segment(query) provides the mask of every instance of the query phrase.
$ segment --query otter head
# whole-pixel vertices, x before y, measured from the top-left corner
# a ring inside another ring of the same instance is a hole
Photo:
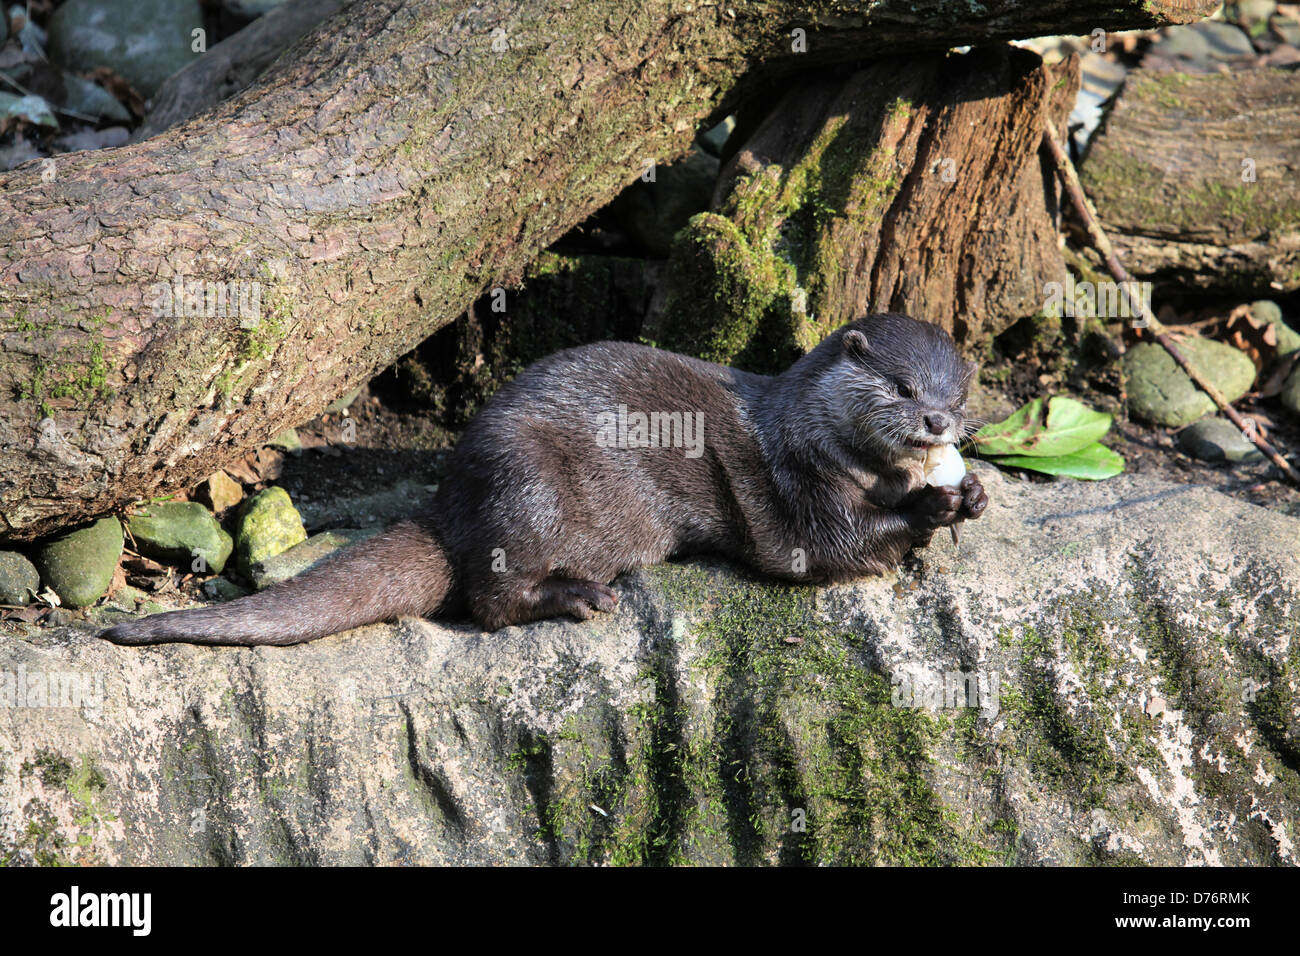
[[[859,319],[842,328],[839,340],[843,364],[837,377],[853,442],[895,456],[921,456],[931,445],[956,444],[966,437],[967,422],[965,410],[969,386],[977,367],[961,358],[950,335],[938,326],[896,313],[885,313]]]

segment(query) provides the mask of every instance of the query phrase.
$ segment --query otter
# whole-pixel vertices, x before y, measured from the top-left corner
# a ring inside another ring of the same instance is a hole
[[[841,327],[780,375],[764,377],[635,343],[605,342],[565,350],[538,361],[497,392],[462,433],[430,511],[336,553],[309,570],[262,592],[216,606],[165,613],[112,626],[101,635],[117,644],[179,643],[288,646],[397,616],[466,611],[486,631],[565,614],[581,620],[615,609],[619,597],[609,585],[620,573],[678,556],[707,551],[736,560],[772,578],[811,583],[836,582],[895,569],[910,548],[927,545],[935,529],[981,515],[988,498],[973,473],[955,487],[927,487],[922,469],[930,446],[959,443],[969,429],[964,407],[975,365],[962,359],[949,335],[939,327],[895,312],[867,316]]]

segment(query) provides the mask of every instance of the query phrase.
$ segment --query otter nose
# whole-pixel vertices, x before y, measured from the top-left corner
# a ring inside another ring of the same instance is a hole
[[[924,415],[923,420],[929,432],[934,435],[941,435],[951,426],[952,420],[950,416],[941,412],[932,412]]]

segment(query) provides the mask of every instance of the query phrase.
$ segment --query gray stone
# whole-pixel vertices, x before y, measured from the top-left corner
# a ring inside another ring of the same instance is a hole
[[[1178,433],[1178,443],[1187,454],[1205,461],[1216,462],[1248,462],[1262,459],[1263,455],[1255,445],[1243,435],[1241,431],[1228,420],[1217,417],[1209,417],[1194,423]]]
[[[1247,33],[1235,25],[1214,21],[1199,21],[1185,27],[1201,34],[1207,41],[1209,56],[1213,59],[1221,61],[1229,61],[1255,56],[1255,51]]]
[[[49,103],[39,95],[17,95],[0,91],[0,120],[11,118],[21,119],[34,124],[57,129],[58,122]]]
[[[122,526],[116,517],[101,518],[91,525],[46,542],[39,548],[36,563],[46,584],[54,590],[64,604],[73,607],[90,606],[107,592],[122,552],[123,542]]]
[[[222,528],[209,509],[199,502],[165,502],[145,506],[128,518],[127,528],[140,553],[159,560],[174,563],[200,574],[221,573],[233,548],[233,539]],[[201,558],[203,567],[194,565]]]
[[[260,590],[287,579],[310,567],[331,553],[351,543],[372,536],[380,529],[367,530],[349,529],[339,529],[319,533],[281,553],[268,558],[252,566],[250,578],[256,589]]]
[[[1284,42],[1291,46],[1300,47],[1300,20],[1290,18],[1275,14],[1270,20],[1270,27]]]
[[[55,10],[49,24],[49,51],[52,60],[68,70],[86,71],[101,66],[107,67],[126,80],[144,97],[152,96],[165,79],[197,58],[199,54],[192,49],[193,31],[203,27],[198,0],[69,0]]]
[[[282,5],[286,0],[222,0],[222,6],[230,12],[243,17],[254,18],[261,16]]]
[[[223,602],[236,599],[248,594],[249,590],[222,576],[217,576],[204,582],[203,587],[204,593],[212,599]]]
[[[1143,342],[1129,349],[1124,356],[1123,365],[1130,408],[1134,414],[1152,423],[1174,427],[1181,427],[1217,410],[1214,402],[1198,388],[1159,344]],[[1231,401],[1241,397],[1252,385],[1256,372],[1253,362],[1243,352],[1217,341],[1189,336],[1175,344],[1190,362]]]
[[[1267,29],[1269,19],[1276,9],[1275,0],[1239,0],[1225,4],[1225,19],[1240,26],[1253,36],[1257,35]]]
[[[1169,27],[1164,36],[1153,45],[1151,53],[1168,58],[1179,57],[1203,66],[1208,62],[1210,55],[1209,39],[1200,32],[1192,29],[1187,25]]]
[[[30,604],[33,598],[40,590],[40,576],[34,564],[21,554],[9,551],[0,551],[0,605],[23,606]]]
[[[237,566],[241,574],[251,579],[253,566],[298,544],[308,536],[287,492],[279,486],[272,486],[250,498],[244,505],[235,539]]]
[[[132,114],[109,92],[95,83],[77,76],[65,72],[62,77],[66,93],[64,105],[67,109],[96,118],[101,118],[119,122],[132,122]]]
[[[81,675],[101,691],[78,708],[11,707],[0,722],[0,858],[15,863],[310,865],[732,863],[1295,865],[1300,862],[1300,738],[1297,621],[1300,617],[1300,520],[1204,489],[1131,474],[1100,482],[1017,483],[974,461],[992,502],[981,520],[966,523],[959,550],[942,534],[902,572],[819,589],[762,581],[713,560],[674,563],[620,577],[618,610],[587,622],[547,621],[486,634],[465,623],[402,619],[290,648],[116,647],[77,627],[22,626],[17,639],[0,642],[0,672]],[[70,761],[82,785],[18,770],[41,759]],[[965,676],[984,681],[980,708],[956,708]],[[933,692],[946,674],[955,695]],[[790,828],[796,807],[807,830]]]
[[[736,122],[734,115],[729,115],[698,137],[699,146],[712,156],[720,157],[731,134],[735,130]]]
[[[1280,399],[1284,407],[1295,415],[1300,416],[1300,364],[1290,374],[1284,384]]]

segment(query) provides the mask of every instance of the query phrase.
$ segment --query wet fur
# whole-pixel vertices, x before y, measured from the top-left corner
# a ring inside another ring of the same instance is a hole
[[[582,619],[614,608],[618,598],[608,584],[624,571],[696,551],[726,555],[774,578],[815,582],[838,581],[890,570],[938,527],[980,514],[988,500],[972,474],[959,489],[924,487],[922,442],[956,442],[964,435],[966,390],[975,367],[961,359],[945,331],[899,314],[882,314],[842,327],[779,377],[759,376],[640,345],[607,342],[566,350],[535,363],[498,392],[464,431],[430,512],[337,554],[292,580],[227,604],[160,615],[116,625],[101,636],[119,643],[292,644],[396,616],[465,609],[486,630],[563,614]],[[623,405],[632,411],[703,412],[704,454],[690,459],[681,448],[600,448],[596,440],[598,415]],[[927,429],[925,416],[952,423],[940,436]]]

